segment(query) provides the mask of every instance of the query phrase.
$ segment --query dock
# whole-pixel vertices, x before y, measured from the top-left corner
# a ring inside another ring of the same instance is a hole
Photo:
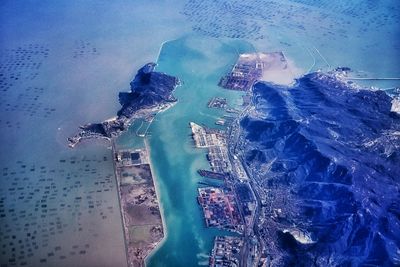
[[[211,171],[215,173],[219,173],[221,174],[228,173],[231,169],[230,161],[229,161],[227,145],[226,138],[226,134],[222,131],[214,129],[210,129],[199,125],[193,122],[190,122],[190,126],[192,131],[192,136],[194,140],[196,148],[208,148],[207,158],[211,166]]]
[[[237,61],[230,72],[221,78],[218,85],[226,89],[232,90],[249,92],[256,81],[264,81],[286,85],[291,84],[294,80],[296,75],[293,71],[292,67],[287,60],[283,52],[279,51],[280,52],[256,53],[240,54]]]
[[[201,169],[197,171],[202,177],[205,177],[219,180],[224,181],[227,176],[226,174],[218,173],[206,170]]]
[[[236,203],[236,199],[234,194],[223,188],[215,187],[202,187],[197,189],[199,194],[198,201],[201,206],[203,210],[205,222],[207,227],[214,227],[231,231],[238,233],[243,233],[244,227],[240,213],[238,207]]]

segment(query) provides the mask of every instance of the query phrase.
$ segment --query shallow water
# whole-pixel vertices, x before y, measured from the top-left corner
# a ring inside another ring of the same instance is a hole
[[[182,86],[178,87],[174,94],[178,99],[178,103],[168,110],[157,115],[155,122],[150,127],[151,136],[149,140],[151,151],[151,158],[154,163],[154,170],[159,184],[160,200],[162,204],[167,229],[167,237],[165,241],[148,262],[148,266],[191,266],[208,264],[207,256],[212,246],[213,238],[220,231],[205,228],[201,210],[197,204],[197,189],[199,181],[205,181],[197,173],[198,168],[209,168],[205,155],[206,151],[194,148],[189,125],[191,121],[213,126],[218,117],[222,115],[222,110],[208,109],[207,103],[214,96],[226,97],[230,105],[240,104],[241,93],[224,90],[217,87],[220,76],[224,74],[236,60],[237,52],[251,52],[252,48],[247,42],[222,42],[206,38],[187,37],[167,43],[163,46],[158,62],[158,71],[164,71],[181,78]]]
[[[187,124],[190,120],[211,125],[222,115],[221,111],[207,109],[207,101],[213,96],[225,96],[232,105],[240,104],[240,95],[220,89],[216,85],[220,77],[229,70],[239,52],[283,50],[294,63],[305,72],[339,66],[348,66],[370,77],[400,77],[398,36],[399,8],[397,1],[382,1],[377,4],[371,1],[246,1],[160,1],[118,1],[97,3],[84,1],[3,1],[0,5],[0,138],[2,145],[0,159],[2,172],[1,193],[0,245],[0,263],[36,265],[42,259],[47,259],[43,266],[80,264],[84,266],[107,266],[124,265],[125,259],[122,231],[114,182],[109,180],[112,170],[110,150],[103,144],[86,142],[74,150],[67,149],[65,141],[81,124],[100,121],[114,116],[119,108],[117,98],[118,92],[129,89],[129,83],[138,69],[147,62],[158,61],[158,70],[177,76],[184,82],[176,91],[178,104],[158,116],[149,129],[151,153],[160,188],[160,197],[166,218],[168,236],[165,242],[149,261],[150,266],[189,266],[206,264],[213,237],[218,231],[204,228],[196,200],[197,168],[206,168],[205,151],[193,149]],[[123,148],[143,146],[143,139],[136,137],[138,124],[131,127],[117,142]],[[398,81],[364,83],[385,88],[399,86]],[[29,210],[37,205],[38,211],[45,208],[49,214],[42,218],[40,213],[29,215]],[[26,241],[36,229],[35,241]],[[160,46],[165,42],[175,39],[164,46],[160,53]],[[68,194],[64,196],[64,187],[70,187]],[[58,203],[65,203],[65,208],[59,207]]]
[[[104,4],[99,3],[59,1],[55,3],[51,1],[3,1],[0,6],[0,54],[0,95],[1,103],[0,134],[2,150],[0,154],[1,175],[0,240],[0,265],[19,266],[126,266],[126,258],[111,152],[103,142],[86,142],[72,150],[67,147],[66,138],[77,131],[80,124],[104,120],[115,115],[118,108],[118,92],[129,88],[129,83],[139,66],[156,59],[161,42],[175,37],[182,27],[158,28],[159,24],[168,25],[181,17],[168,7],[166,2],[152,3],[137,1],[133,3],[116,2]],[[148,7],[155,12],[146,14]],[[155,36],[145,35],[149,31],[153,32]],[[162,9],[164,16],[158,16]]]

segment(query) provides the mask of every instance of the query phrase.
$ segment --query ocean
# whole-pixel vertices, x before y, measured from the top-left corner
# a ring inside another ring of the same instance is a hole
[[[359,77],[400,77],[399,21],[400,7],[397,1],[305,1],[167,1],[147,1],[3,1],[0,5],[0,100],[1,175],[0,190],[0,264],[10,266],[126,266],[126,261],[120,216],[109,145],[99,142],[85,142],[74,149],[67,148],[66,138],[77,131],[79,125],[103,120],[114,116],[119,108],[117,93],[129,89],[129,83],[139,68],[149,62],[159,63],[156,70],[179,77],[183,84],[176,89],[177,104],[168,110],[159,114],[149,128],[148,140],[167,232],[167,238],[147,261],[148,266],[194,266],[207,265],[213,237],[223,232],[205,228],[201,212],[196,201],[196,190],[199,181],[205,181],[195,173],[198,168],[207,168],[206,151],[194,149],[188,126],[190,121],[211,126],[223,112],[207,108],[207,101],[214,96],[227,97],[229,105],[241,105],[241,94],[224,90],[217,86],[220,77],[230,70],[239,53],[259,51],[282,51],[303,74],[319,70],[327,71],[339,66],[351,67]],[[136,135],[142,122],[137,122],[117,140],[118,145],[125,148],[143,146],[143,139]],[[400,86],[398,80],[360,81],[364,86],[374,86],[387,90]]]

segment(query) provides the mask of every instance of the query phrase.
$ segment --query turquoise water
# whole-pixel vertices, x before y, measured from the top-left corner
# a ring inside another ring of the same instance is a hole
[[[71,266],[124,266],[125,258],[121,222],[114,181],[108,176],[113,174],[110,149],[102,142],[86,143],[74,150],[67,148],[65,140],[82,124],[104,120],[115,115],[119,107],[117,93],[129,89],[129,83],[138,69],[147,62],[158,61],[157,70],[178,76],[184,84],[176,89],[178,102],[174,107],[158,115],[149,128],[148,137],[168,233],[166,240],[148,261],[149,266],[191,266],[207,264],[213,236],[222,232],[205,228],[196,199],[198,182],[203,180],[196,173],[197,168],[208,168],[204,150],[193,149],[188,122],[193,121],[211,126],[223,115],[223,111],[207,109],[207,101],[214,96],[225,96],[231,105],[241,105],[240,93],[224,91],[216,86],[220,77],[230,69],[239,53],[245,52],[282,50],[303,72],[345,65],[374,77],[400,77],[399,21],[400,9],[397,1],[291,1],[170,1],[158,0],[154,1],[114,1],[110,2],[78,1],[3,1],[0,5],[0,58],[1,74],[5,75],[0,88],[0,139],[2,143],[0,195],[1,200],[0,235],[0,264],[12,258],[31,266]],[[144,140],[136,135],[141,123],[137,122],[117,141],[120,148],[142,147]],[[362,83],[387,88],[400,85],[398,81]],[[17,56],[18,48],[31,54],[30,58]],[[49,215],[42,217],[42,209],[46,209]]]
[[[168,236],[157,252],[148,261],[148,266],[194,266],[207,265],[207,256],[212,246],[212,240],[217,231],[205,228],[201,214],[195,199],[197,184],[201,179],[196,173],[197,169],[207,167],[204,153],[193,149],[188,122],[192,120],[211,125],[216,118],[212,110],[206,108],[206,102],[211,96],[229,94],[215,86],[222,75],[228,71],[237,56],[236,49],[247,52],[283,50],[287,55],[303,73],[319,70],[329,70],[338,66],[348,66],[371,77],[397,77],[400,72],[399,66],[394,60],[399,53],[399,49],[395,47],[397,28],[391,23],[378,29],[374,27],[365,30],[362,24],[382,13],[388,13],[384,4],[364,15],[356,14],[356,4],[338,8],[349,10],[349,14],[337,13],[337,10],[325,9],[311,5],[306,7],[309,12],[300,13],[304,7],[287,1],[281,2],[278,6],[266,4],[260,9],[270,16],[276,11],[284,12],[285,5],[294,5],[289,17],[282,24],[272,21],[273,26],[265,30],[266,38],[249,43],[232,41],[224,38],[226,28],[217,28],[210,13],[219,9],[224,15],[221,25],[232,20],[247,21],[245,16],[229,16],[233,13],[240,11],[240,3],[232,4],[229,12],[220,7],[226,2],[201,1],[200,7],[210,5],[211,11],[205,8],[204,18],[197,8],[193,15],[194,24],[208,31],[205,35],[218,34],[221,42],[208,38],[184,38],[164,45],[159,61],[158,70],[181,77],[184,85],[176,90],[176,95],[180,102],[174,107],[157,117],[157,121],[152,125],[150,143],[152,150],[151,154],[159,184],[161,201],[167,226]],[[367,86],[380,86],[384,88],[400,85],[398,80],[390,82],[362,82]],[[306,32],[297,32],[292,25],[301,25],[306,24]],[[256,16],[247,19],[261,24],[263,20]],[[380,38],[386,38],[388,42],[376,42]],[[233,99],[239,99],[239,95],[235,94]],[[318,25],[321,18],[324,22]],[[346,23],[338,22],[345,19]]]
[[[0,5],[0,71],[1,75],[0,92],[0,139],[1,143],[0,162],[0,265],[21,266],[126,266],[126,259],[122,228],[110,149],[102,142],[86,142],[72,150],[66,146],[66,138],[77,131],[79,125],[104,120],[115,115],[119,107],[118,92],[129,89],[129,83],[139,67],[157,57],[161,42],[174,38],[186,28],[180,21],[181,16],[164,1],[109,2],[67,1],[2,1]],[[149,36],[147,32],[152,32],[156,36]],[[150,8],[155,12],[145,13]],[[174,27],[167,26],[176,23]]]
[[[118,149],[126,149],[137,148],[141,148],[145,147],[145,145],[144,141],[145,141],[144,137],[138,135],[143,129],[148,127],[148,123],[144,123],[143,120],[135,120],[126,132],[124,132],[121,136],[120,135],[116,141],[116,145]]]
[[[227,98],[229,105],[241,104],[241,93],[223,90],[217,86],[220,77],[229,70],[230,66],[237,60],[237,53],[250,52],[254,51],[250,43],[237,41],[223,42],[207,38],[187,37],[164,44],[159,58],[157,70],[166,72],[181,78],[182,86],[178,87],[174,95],[179,99],[177,104],[168,110],[158,115],[156,121],[150,126],[151,136],[149,140],[151,148],[151,157],[159,186],[160,199],[167,228],[167,238],[160,248],[148,261],[148,266],[185,266],[208,265],[208,256],[215,235],[223,232],[205,228],[204,220],[196,199],[198,182],[204,180],[195,172],[200,168],[209,168],[205,155],[206,151],[194,148],[189,125],[190,121],[207,125],[212,127],[222,111],[207,108],[207,101],[215,96],[222,96]]]

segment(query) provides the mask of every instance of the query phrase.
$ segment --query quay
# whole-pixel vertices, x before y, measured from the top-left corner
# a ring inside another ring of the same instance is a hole
[[[209,265],[210,267],[229,266],[240,266],[240,260],[241,252],[243,248],[243,242],[242,238],[230,236],[217,236],[214,240],[214,246],[212,250]]]
[[[268,219],[269,214],[264,213],[265,207],[269,202],[267,198],[269,192],[264,192],[260,184],[252,175],[254,170],[250,171],[244,162],[242,148],[244,146],[243,133],[240,127],[239,120],[253,111],[252,102],[252,87],[258,81],[263,81],[285,86],[292,84],[296,77],[293,72],[294,68],[286,58],[283,52],[272,52],[270,53],[261,53],[241,54],[230,72],[220,79],[218,86],[231,90],[244,91],[242,109],[225,106],[224,110],[228,113],[217,124],[226,119],[228,126],[226,131],[220,131],[216,129],[212,129],[190,122],[194,143],[197,148],[208,148],[207,157],[212,170],[197,170],[201,176],[221,180],[225,183],[221,186],[215,186],[211,185],[198,188],[198,202],[202,209],[206,226],[228,230],[238,233],[241,237],[219,236],[214,239],[214,247],[211,253],[209,266],[266,266],[269,258],[269,253],[266,249],[265,234],[260,226]],[[212,99],[207,107],[221,108],[223,103],[222,99]]]
[[[210,108],[214,108],[225,109],[227,106],[227,99],[225,98],[217,97],[213,97],[208,103],[208,107]]]
[[[228,156],[228,152],[226,140],[226,134],[222,131],[211,129],[206,128],[199,125],[193,122],[190,122],[190,126],[192,130],[192,136],[194,140],[196,148],[208,148],[207,158],[211,166],[211,172],[223,174],[228,173],[231,169],[230,162]]]
[[[199,194],[198,199],[199,204],[203,207],[204,216],[207,227],[214,227],[232,231],[234,232],[241,233],[243,232],[244,228],[241,216],[239,212],[234,194],[222,188],[212,187],[202,187],[197,189]]]
[[[225,180],[227,178],[227,174],[218,173],[206,170],[201,169],[197,171],[202,177],[205,177],[220,180]]]
[[[218,85],[225,89],[250,92],[253,84],[259,80],[288,85],[294,81],[295,75],[291,66],[288,62],[283,52],[279,52],[259,53],[241,54],[232,69],[228,74],[221,78]]]

